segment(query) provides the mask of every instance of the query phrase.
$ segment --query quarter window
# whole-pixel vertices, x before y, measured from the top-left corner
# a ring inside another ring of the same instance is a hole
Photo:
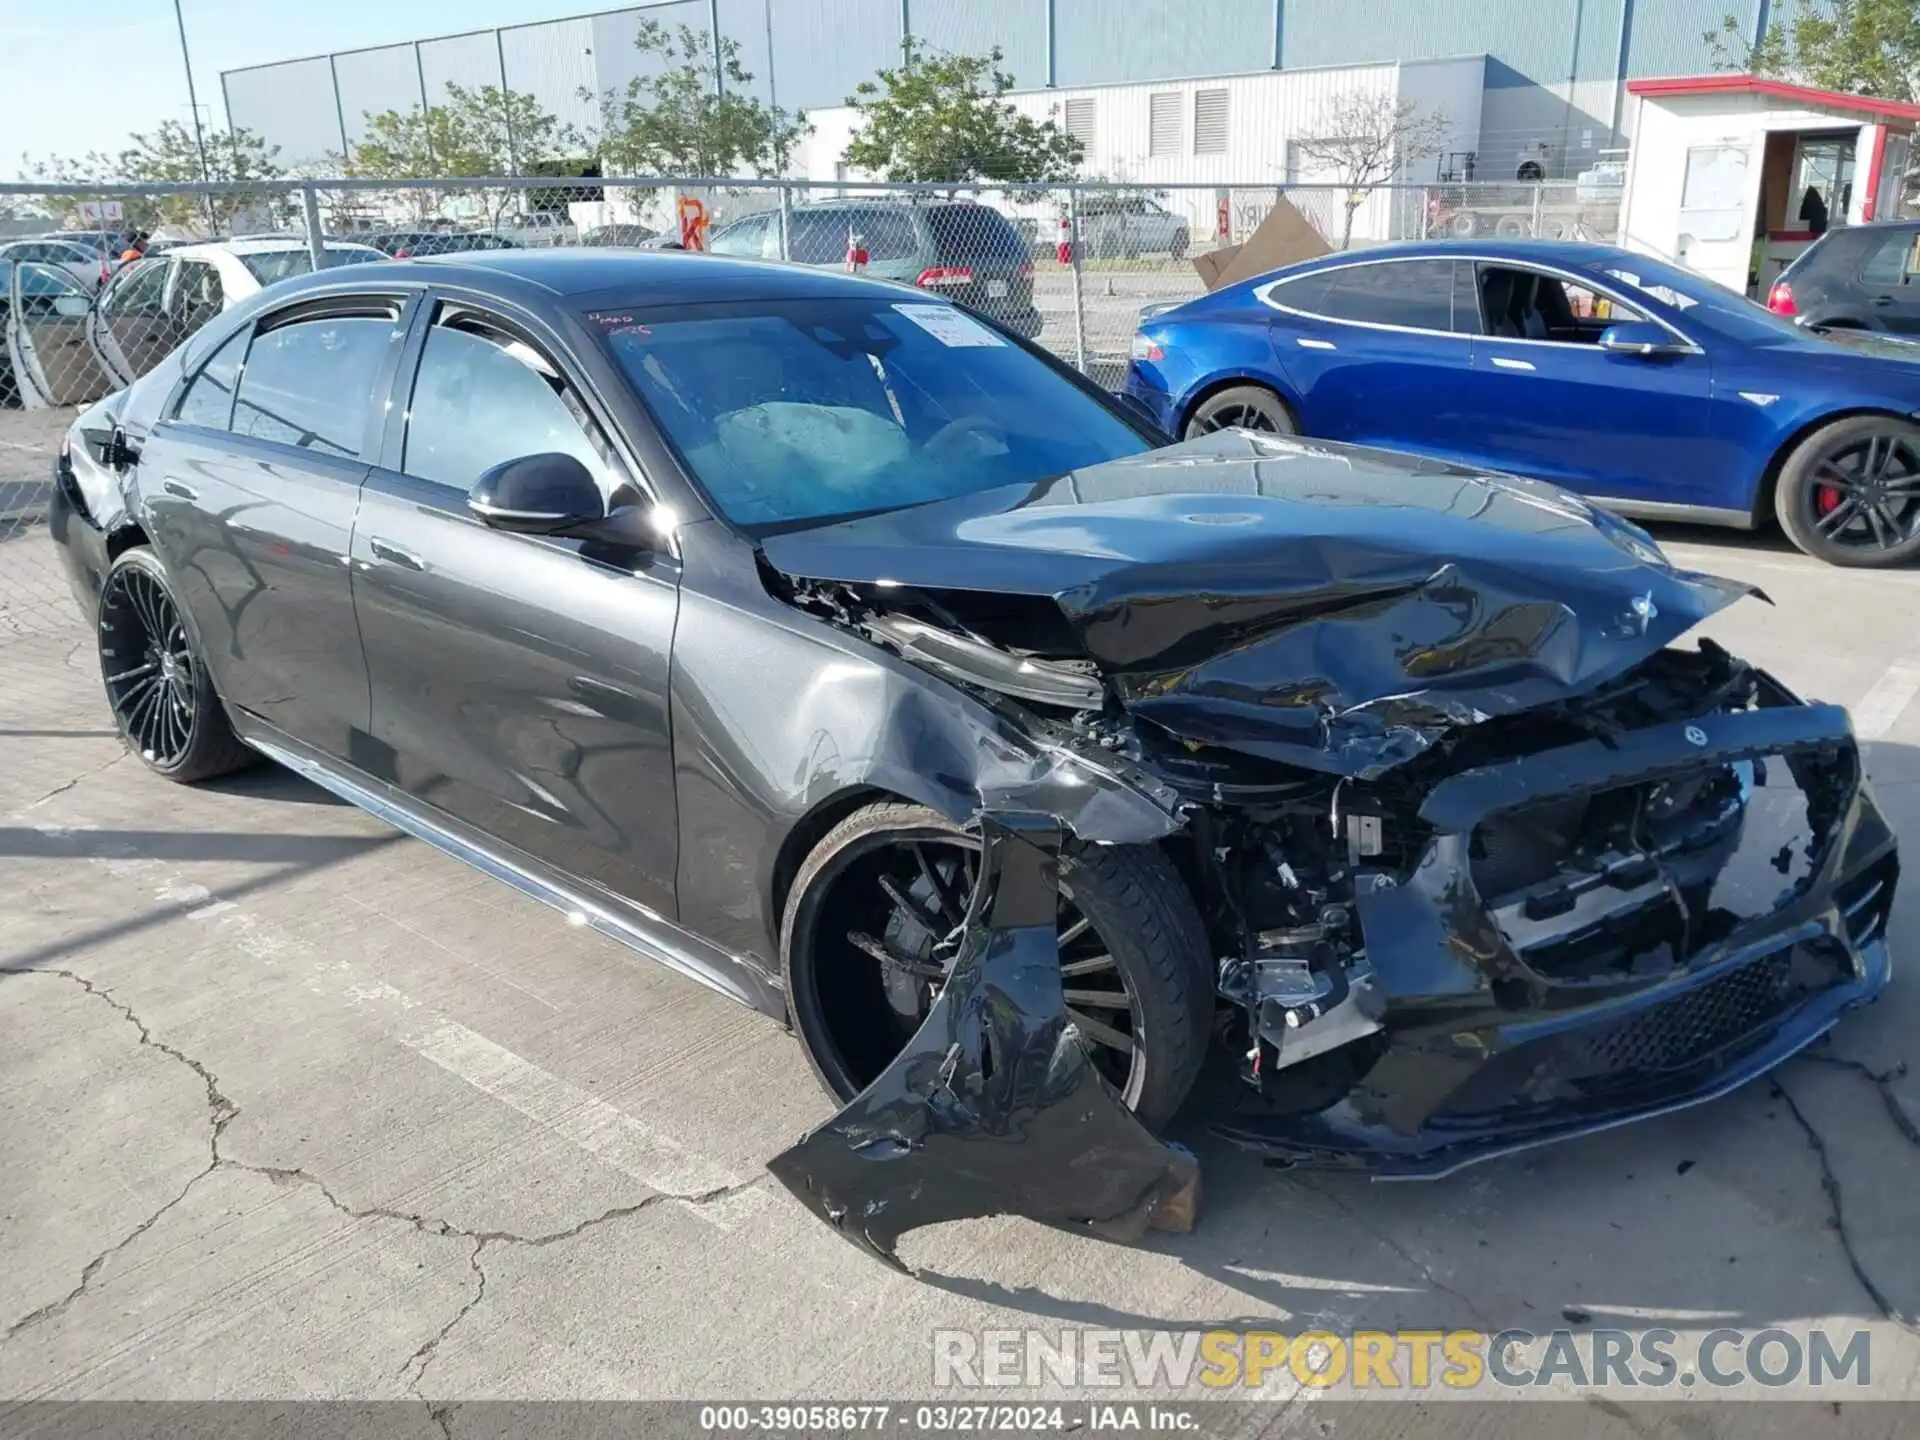
[[[175,310],[185,334],[191,334],[220,313],[224,302],[223,287],[216,268],[204,261],[181,261],[175,284]]]
[[[762,256],[768,221],[766,216],[754,216],[728,226],[712,238],[710,248],[713,253],[735,256],[758,257]]]
[[[189,384],[175,411],[175,418],[182,423],[223,430],[230,426],[234,402],[234,393],[251,332],[244,327],[218,349]]]
[[[605,477],[608,469],[588,431],[591,422],[552,364],[519,339],[470,317],[436,324],[427,337],[409,407],[402,463],[405,473],[467,491],[490,468],[505,461],[533,454],[556,452],[576,456],[597,477]]]
[[[392,319],[358,315],[321,317],[282,325],[257,335],[249,352],[239,386],[232,428],[234,432],[329,455],[349,457],[359,454],[373,388],[394,329]]]

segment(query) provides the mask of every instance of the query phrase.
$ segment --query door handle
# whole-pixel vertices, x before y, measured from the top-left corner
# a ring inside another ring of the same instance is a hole
[[[1537,368],[1529,361],[1497,356],[1493,356],[1492,363],[1495,367],[1510,370],[1528,372],[1533,372]]]
[[[369,541],[370,551],[377,558],[413,571],[424,571],[425,565],[416,554],[383,539],[373,538]]]
[[[165,493],[190,502],[197,501],[199,497],[196,490],[182,482],[171,478],[162,480],[162,488]]]
[[[1886,306],[1893,303],[1893,297],[1883,294],[1872,297],[1870,303],[1876,306]]]

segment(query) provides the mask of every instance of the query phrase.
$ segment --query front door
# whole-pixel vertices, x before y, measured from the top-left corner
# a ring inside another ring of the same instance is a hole
[[[1547,272],[1483,263],[1478,268],[1485,333],[1475,342],[1469,404],[1479,430],[1482,462],[1494,468],[1552,481],[1591,495],[1664,503],[1711,505],[1731,460],[1709,433],[1710,365],[1705,354],[1651,357],[1617,355],[1600,349],[1597,338],[1609,325],[1648,319],[1621,299]]]
[[[23,408],[84,405],[118,388],[119,381],[94,350],[89,333],[94,294],[63,267],[45,262],[18,261],[10,267],[6,337],[8,357]]]
[[[411,389],[398,388],[381,464],[369,478],[352,550],[355,605],[372,683],[372,745],[361,764],[418,800],[546,864],[672,917],[678,826],[668,713],[669,660],[678,602],[678,563],[666,555],[490,530],[467,509],[467,492],[484,471],[509,458],[554,451],[576,455],[597,475],[608,497],[632,493],[605,434],[532,330],[501,316],[444,302],[413,346],[420,356]]]
[[[92,334],[95,347],[108,367],[114,371],[122,383],[129,383],[146,373],[170,353],[180,338],[165,303],[171,261],[163,257],[149,257],[126,266],[116,273],[101,292],[92,316]]]
[[[149,529],[195,625],[203,655],[225,700],[330,756],[348,756],[364,736],[370,710],[366,671],[354,618],[348,560],[354,518],[381,419],[372,397],[386,394],[404,337],[400,298],[358,297],[292,307],[243,330],[210,356],[142,450]]]

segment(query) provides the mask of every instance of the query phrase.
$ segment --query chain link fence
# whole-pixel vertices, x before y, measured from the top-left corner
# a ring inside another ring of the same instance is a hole
[[[43,190],[0,184],[0,300],[6,326],[0,378],[0,604],[15,620],[25,605],[61,603],[64,586],[46,595],[46,574],[19,580],[21,540],[44,518],[52,449],[64,424],[27,416],[63,415],[137,379],[218,314],[272,284],[322,265],[547,246],[678,248],[842,270],[919,287],[985,313],[1110,386],[1118,386],[1142,307],[1181,302],[1205,291],[1195,256],[1248,239],[1283,200],[1333,250],[1432,237],[1613,239],[1617,201],[1583,196],[1571,181],[1528,184],[1448,183],[1378,187],[1363,194],[1328,185],[1140,186],[915,186],[701,178],[594,179],[446,178],[402,181],[332,181]]]

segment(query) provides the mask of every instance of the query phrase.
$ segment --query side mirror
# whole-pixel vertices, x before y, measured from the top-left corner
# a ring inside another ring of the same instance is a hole
[[[1690,353],[1690,349],[1674,339],[1672,334],[1659,325],[1649,322],[1626,322],[1610,326],[1602,332],[1598,341],[1599,347],[1610,354],[1646,358]]]
[[[607,514],[603,494],[585,465],[576,456],[560,453],[540,453],[506,461],[487,470],[469,492],[468,509],[488,527],[513,533],[552,534],[603,520]]]
[[[86,296],[73,294],[61,294],[54,297],[52,304],[55,314],[63,318],[81,318],[90,314],[93,308],[93,302]]]

